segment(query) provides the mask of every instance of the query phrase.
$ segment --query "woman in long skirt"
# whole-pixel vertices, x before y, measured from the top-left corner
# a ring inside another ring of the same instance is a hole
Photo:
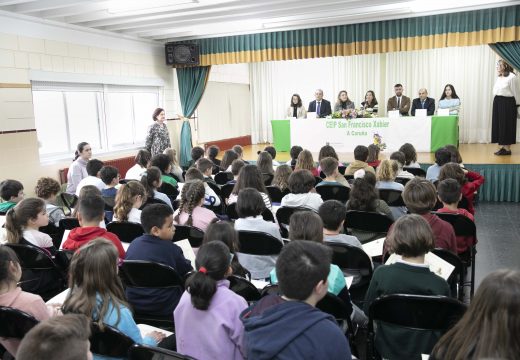
[[[510,145],[516,143],[517,113],[517,103],[520,103],[520,95],[518,88],[517,80],[512,67],[508,63],[503,60],[498,60],[497,67],[498,76],[493,89],[494,98],[493,102],[492,125],[492,143],[498,143],[499,148],[494,155],[511,155]]]

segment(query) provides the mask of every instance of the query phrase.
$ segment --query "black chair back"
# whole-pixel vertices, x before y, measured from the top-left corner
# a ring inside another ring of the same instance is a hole
[[[360,286],[369,283],[372,277],[373,272],[372,267],[372,263],[370,257],[365,253],[363,249],[350,245],[341,243],[329,242],[324,243],[333,250],[332,263],[338,266],[345,273],[355,276],[361,276],[360,280],[356,283],[352,284],[352,287]]]
[[[238,231],[238,234],[240,246],[240,252],[245,254],[260,255],[278,255],[282,249],[283,244],[280,240],[269,234],[261,232],[251,231]]]
[[[64,218],[59,221],[59,227],[65,230],[71,230],[77,227],[80,227],[79,221],[77,218],[67,217],[69,218]]]
[[[167,265],[150,261],[134,260],[125,260],[120,266],[119,274],[125,286],[135,288],[173,288],[178,287],[183,288],[184,282],[175,269]]]
[[[171,201],[175,200],[179,194],[179,190],[175,187],[168,183],[164,182],[162,182],[161,186],[157,189],[158,191],[163,193],[169,197]]]
[[[272,203],[280,203],[283,197],[282,192],[277,186],[267,186],[266,188]]]
[[[9,243],[4,246],[10,247],[17,255],[19,259],[22,269],[35,270],[52,270],[58,268],[54,262],[49,253],[40,248],[36,246],[23,244],[11,244]]]
[[[102,196],[105,203],[105,211],[109,211],[112,212],[115,205],[115,197],[109,196]]]
[[[130,347],[128,357],[129,360],[195,360],[192,357],[178,353],[174,351],[161,348],[138,344],[137,343]]]
[[[434,212],[436,213],[433,213],[443,220],[449,222],[453,226],[456,236],[472,236],[476,237],[476,227],[474,222],[470,219],[465,216],[458,214],[454,214]]]
[[[107,231],[111,232],[117,235],[121,241],[127,243],[131,243],[135,239],[140,236],[144,234],[144,230],[141,224],[127,221],[114,221],[107,224]]]
[[[343,202],[341,203],[345,203],[349,200],[350,188],[339,184],[337,185],[325,185],[316,187],[316,192],[319,193],[323,200],[323,201],[332,200],[337,200]]]
[[[15,308],[0,306],[0,338],[18,339],[22,339],[28,331],[30,331],[34,326],[38,324],[38,320],[31,315]]]
[[[46,226],[41,227],[40,226],[39,231],[49,235],[51,237],[53,244],[56,249],[60,248],[62,242],[65,229],[66,228],[64,228],[60,226],[57,227],[51,223],[50,223]]]
[[[280,207],[277,211],[276,214],[276,218],[280,227],[280,232],[281,230],[282,237],[287,238],[288,236],[288,228],[290,224],[290,218],[294,212],[301,211],[312,211],[311,209],[305,208]]]
[[[344,175],[346,170],[346,166],[338,166],[338,170],[341,175]]]
[[[344,224],[345,230],[351,228],[363,231],[386,234],[394,221],[385,215],[373,212],[360,211],[354,210],[349,210],[346,215]]]
[[[61,204],[58,205],[64,205],[67,209],[69,215],[72,211],[72,210],[76,205],[78,201],[78,196],[64,192],[60,193],[59,197]]]
[[[426,171],[421,168],[411,167],[403,167],[403,170],[408,172],[414,175],[414,176],[423,177],[425,178],[426,176]]]
[[[262,178],[265,186],[270,186],[272,183],[273,178],[274,180],[274,175],[272,174],[266,173],[262,173]]]
[[[438,256],[455,267],[453,271],[448,278],[447,281],[452,291],[452,297],[456,297],[461,301],[463,301],[464,291],[463,293],[464,277],[464,269],[462,261],[457,255],[446,249],[437,248],[430,251],[434,254]]]
[[[61,268],[64,274],[67,274],[70,264],[73,255],[75,251],[73,250],[63,250],[61,249],[56,252],[55,257],[55,261],[57,265]]]
[[[236,208],[236,203],[230,203],[232,204],[228,204],[226,208],[226,214],[230,220],[234,221],[235,220],[239,218]]]
[[[315,176],[315,186],[321,182],[324,180],[320,177]]]
[[[233,174],[230,172],[218,172],[215,176],[214,178],[215,182],[219,185],[224,185],[229,181],[233,180],[234,178]]]
[[[224,184],[221,188],[221,196],[223,200],[225,200],[229,198],[232,192],[235,185],[236,184]]]
[[[402,198],[402,191],[398,190],[386,189],[378,189],[380,199],[385,201],[388,205],[389,206],[395,207],[399,207],[406,206]]]
[[[116,328],[105,324],[102,331],[95,321],[91,325],[90,348],[91,352],[95,354],[108,357],[127,358],[130,348],[135,344],[133,340]]]
[[[253,302],[258,301],[261,297],[260,291],[250,282],[246,279],[235,275],[230,275],[227,279],[230,283],[230,290],[231,290],[245,299],[249,303]]]
[[[140,210],[143,210],[146,206],[154,204],[160,204],[167,205],[167,203],[162,200],[154,198],[155,197],[149,197],[145,200],[147,201],[140,207]]]
[[[278,284],[272,284],[265,286],[261,291],[261,297],[262,297],[270,295],[281,295],[281,293]]]
[[[355,334],[354,331],[354,326],[350,317],[351,309],[342,299],[332,293],[328,292],[316,305],[318,309],[333,316],[338,322],[343,321],[347,322],[347,336],[352,350],[355,348],[354,339]]]
[[[197,248],[201,246],[204,236],[204,232],[200,229],[195,227],[184,225],[175,225],[175,233],[172,240],[174,242],[179,241],[187,238],[193,248]]]
[[[411,179],[412,178],[401,177],[397,177],[395,180],[395,182],[402,184],[404,187]]]

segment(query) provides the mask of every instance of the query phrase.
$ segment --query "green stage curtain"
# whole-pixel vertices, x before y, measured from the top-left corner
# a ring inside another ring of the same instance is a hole
[[[198,105],[203,95],[209,76],[211,66],[201,66],[199,67],[176,68],[178,81],[181,104],[184,117],[189,118],[192,116]],[[181,131],[180,148],[180,165],[186,168],[191,160],[192,139],[191,134],[191,127],[189,121],[184,121]]]
[[[501,42],[493,44],[490,44],[490,46],[493,50],[518,71],[520,71],[520,41],[514,41],[512,42]]]

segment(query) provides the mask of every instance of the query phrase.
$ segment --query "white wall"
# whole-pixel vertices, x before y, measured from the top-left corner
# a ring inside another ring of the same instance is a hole
[[[32,194],[37,177],[44,176],[58,177],[58,169],[69,166],[70,160],[44,165],[40,164],[32,101],[31,80],[50,79],[75,82],[79,81],[134,85],[162,85],[160,100],[169,118],[180,112],[180,106],[175,93],[173,70],[165,65],[163,48],[162,44],[124,38],[104,32],[82,30],[76,27],[59,25],[46,22],[32,21],[25,17],[12,16],[2,12],[0,18],[0,152],[0,179],[16,178],[24,184],[27,193]],[[133,154],[133,151],[111,156],[116,157]],[[176,143],[177,134],[171,133],[173,142]]]

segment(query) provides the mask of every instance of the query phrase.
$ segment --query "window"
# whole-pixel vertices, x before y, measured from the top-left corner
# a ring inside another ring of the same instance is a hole
[[[148,126],[152,123],[152,113],[159,103],[159,87],[143,87],[115,86],[92,84],[73,84],[38,82],[33,82],[33,99],[35,120],[38,137],[40,158],[44,160],[71,156],[74,152],[78,143],[84,141],[90,143],[95,154],[140,147],[144,145]]]

